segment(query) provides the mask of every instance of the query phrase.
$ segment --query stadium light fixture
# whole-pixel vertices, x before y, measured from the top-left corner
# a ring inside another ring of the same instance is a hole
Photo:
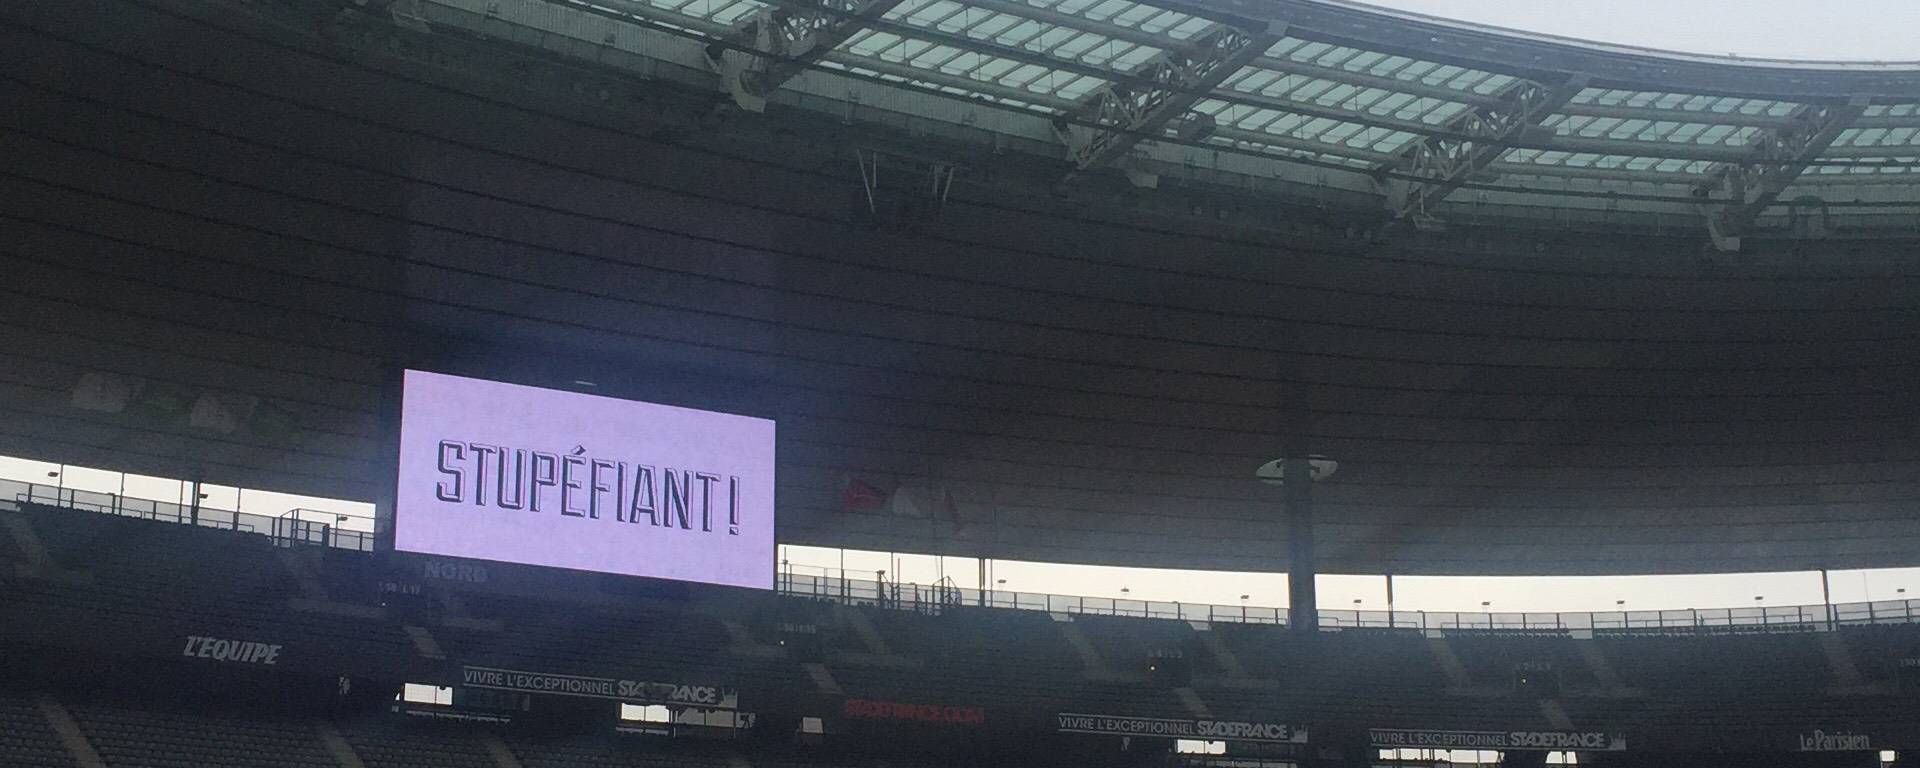
[[[1316,482],[1327,480],[1336,472],[1339,466],[1338,462],[1324,455],[1316,454],[1307,457],[1310,479]],[[1270,461],[1256,469],[1255,475],[1261,482],[1271,485],[1285,485],[1285,457]]]

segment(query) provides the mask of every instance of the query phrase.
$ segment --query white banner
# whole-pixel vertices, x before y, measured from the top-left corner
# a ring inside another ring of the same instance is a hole
[[[732,710],[738,706],[737,691],[708,685],[640,681],[468,666],[462,668],[462,685],[471,688],[537,693],[607,699],[636,703],[681,705]]]
[[[1216,720],[1191,720],[1062,713],[1057,716],[1059,732],[1130,736],[1164,737],[1168,738],[1305,744],[1308,739],[1307,727],[1272,723]]]
[[[1370,744],[1384,748],[1427,749],[1589,751],[1618,751],[1627,749],[1624,735],[1599,732],[1528,731],[1463,731],[1396,729],[1369,729]]]

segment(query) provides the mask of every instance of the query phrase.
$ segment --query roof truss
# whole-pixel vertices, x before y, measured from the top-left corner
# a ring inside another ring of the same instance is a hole
[[[734,29],[733,41],[754,51],[756,55],[735,58],[725,56],[725,46],[713,46],[707,52],[709,63],[723,77],[722,87],[733,95],[739,106],[756,112],[764,109],[766,96],[793,77],[818,63],[849,37],[874,22],[900,4],[903,0],[783,0],[782,4],[764,8]]]
[[[1287,14],[1292,27],[1273,28],[1185,0],[1080,4],[1034,0],[675,0],[500,0],[507,4],[550,5],[700,42],[737,102],[754,109],[801,71],[814,68],[940,96],[971,94],[988,108],[1022,113],[1010,135],[1032,138],[1033,116],[1049,116],[1078,168],[1111,165],[1147,141],[1170,141],[1236,158],[1280,158],[1284,166],[1256,160],[1245,172],[1294,178],[1293,168],[1320,167],[1317,184],[1327,184],[1327,169],[1360,171],[1385,189],[1391,214],[1420,221],[1457,189],[1505,173],[1530,177],[1502,192],[1591,198],[1615,182],[1654,205],[1704,208],[1714,232],[1736,238],[1804,176],[1822,184],[1876,185],[1875,195],[1911,198],[1919,117],[1910,98],[1867,86],[1874,108],[1832,100],[1723,94],[1604,77],[1587,89],[1557,86],[1563,73],[1531,68],[1478,67],[1475,56],[1434,57],[1425,49],[1330,33],[1315,17]],[[630,40],[589,25],[562,33],[602,46]],[[661,49],[666,60],[699,66],[700,49]],[[490,6],[486,0],[435,0],[453,7]],[[1216,169],[1240,173],[1236,159]],[[1152,176],[1127,169],[1137,184]],[[1130,56],[1129,46],[1156,49]]]
[[[1758,217],[1867,109],[1869,99],[1856,97],[1843,104],[1807,104],[1796,110],[1786,124],[1760,133],[1750,143],[1749,157],[1741,161],[1717,164],[1707,173],[1707,179],[1695,187],[1694,195],[1706,202],[1718,191],[1723,199],[1706,203],[1707,225],[1715,247],[1724,251],[1739,251],[1742,237]]]
[[[1126,154],[1143,139],[1161,135],[1175,119],[1190,120],[1198,139],[1211,132],[1211,116],[1188,114],[1193,106],[1233,74],[1252,62],[1282,37],[1285,29],[1277,25],[1257,32],[1218,23],[1179,47],[1167,49],[1135,70],[1131,80],[1110,82],[1088,94],[1076,107],[1056,121],[1056,132],[1067,146],[1076,168],[1083,170],[1104,166]]]
[[[1387,190],[1387,204],[1396,219],[1429,217],[1431,209],[1475,175],[1486,171],[1493,162],[1574,97],[1585,85],[1585,77],[1576,77],[1554,85],[1522,79],[1505,88],[1497,104],[1482,106],[1462,113],[1441,130],[1412,143],[1393,160],[1374,169]]]

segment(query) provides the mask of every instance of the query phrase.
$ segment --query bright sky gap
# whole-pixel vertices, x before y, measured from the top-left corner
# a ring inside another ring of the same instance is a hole
[[[1550,577],[1395,577],[1395,609],[1401,611],[1567,612],[1810,605],[1822,602],[1818,572],[1795,572],[1641,576]],[[1286,605],[1286,574],[1162,569],[995,560],[991,562],[986,588],[1020,592],[1219,605],[1247,605],[1265,607]],[[871,580],[880,570],[905,583],[931,584],[949,577],[957,587],[979,588],[979,563],[975,558],[783,545],[777,547],[782,569],[801,575],[835,575],[843,566],[848,578]],[[0,457],[0,479],[186,505],[190,484],[185,481],[11,457]],[[206,510],[238,511],[273,517],[295,508],[337,514],[345,530],[372,531],[374,513],[372,504],[205,484],[201,504]],[[1920,587],[1920,568],[1832,571],[1831,582],[1834,603],[1903,599],[1908,586]],[[1323,574],[1317,579],[1322,609],[1384,611],[1387,603],[1382,576]]]

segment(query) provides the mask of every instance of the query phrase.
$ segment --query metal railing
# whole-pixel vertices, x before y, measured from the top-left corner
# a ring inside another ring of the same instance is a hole
[[[1615,633],[1708,634],[1815,631],[1837,626],[1914,623],[1920,612],[1920,599],[1813,605],[1646,611],[1585,612],[1457,612],[1320,610],[1318,617],[1322,630],[1505,631],[1549,634],[1583,632]],[[1218,623],[1287,625],[1288,610],[1276,607],[1155,601],[951,587],[944,587],[782,571],[775,588],[783,594],[852,604],[927,610],[954,604],[1076,614],[1150,618]]]
[[[373,551],[373,533],[348,529],[343,526],[351,517],[332,512],[302,508],[291,509],[272,520],[271,536],[278,541],[289,544],[304,544],[321,545],[366,552]]]
[[[370,552],[373,548],[373,534],[346,529],[339,524],[345,516],[300,509],[291,510],[277,517],[226,509],[145,499],[38,483],[0,479],[0,498],[9,498],[16,502],[76,509],[106,514],[266,535],[284,543],[296,540],[339,548]],[[306,512],[308,521],[319,515],[325,515],[329,522],[324,529],[302,529],[297,532],[288,525],[288,516]]]
[[[1814,605],[1615,612],[1463,612],[1320,610],[1318,618],[1322,630],[1401,630],[1636,633],[1727,633],[1824,630],[1840,626],[1914,623],[1920,612],[1920,599]],[[935,613],[955,605],[1017,609],[1063,614],[1100,615],[1227,623],[1285,625],[1288,613],[1286,608],[1142,600],[958,587],[949,580],[935,585],[794,572],[790,566],[781,568],[775,585],[777,592],[790,596]],[[298,508],[273,517],[238,511],[192,506],[20,481],[0,480],[0,499],[261,534],[287,545],[316,545],[372,552],[373,534],[344,528],[345,515]]]

